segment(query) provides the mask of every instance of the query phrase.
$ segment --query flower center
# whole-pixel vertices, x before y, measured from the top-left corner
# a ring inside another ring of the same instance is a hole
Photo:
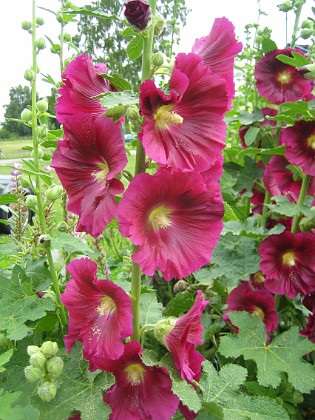
[[[105,161],[99,164],[98,165],[98,166],[100,170],[98,171],[93,172],[92,174],[99,183],[102,183],[106,181],[106,178],[109,172],[109,168],[107,162],[106,163]]]
[[[263,310],[260,308],[256,306],[253,311],[253,314],[257,315],[261,320],[264,320],[265,315]]]
[[[174,105],[164,105],[159,108],[154,117],[155,117],[156,123],[156,127],[161,130],[163,129],[167,129],[170,124],[173,125],[178,125],[182,124],[183,120],[183,119],[180,115],[173,111],[172,112],[173,106]]]
[[[309,138],[308,136],[307,142],[308,146],[315,150],[315,134],[312,134]]]
[[[285,71],[284,71],[280,73],[279,73],[278,77],[278,81],[282,84],[288,84],[290,81],[291,77],[290,73],[289,73]]]
[[[149,215],[149,221],[155,230],[164,229],[170,226],[171,225],[171,221],[169,217],[167,217],[171,214],[171,210],[166,207],[162,205],[152,210]]]
[[[294,253],[290,251],[289,251],[284,254],[283,253],[282,260],[283,264],[286,265],[291,266],[291,267],[295,265],[295,258],[296,258]]]
[[[263,283],[265,280],[265,278],[261,271],[258,271],[258,272],[254,274],[254,281],[257,283]]]
[[[107,296],[103,296],[105,297],[102,297],[100,305],[96,309],[99,315],[104,315],[115,311],[116,310],[116,306],[114,301],[109,297]]]
[[[132,385],[139,385],[143,380],[145,372],[145,369],[141,364],[135,363],[127,366],[124,370],[127,374],[128,380],[131,384]]]

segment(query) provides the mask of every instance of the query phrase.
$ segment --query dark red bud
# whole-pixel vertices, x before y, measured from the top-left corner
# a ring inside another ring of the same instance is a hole
[[[124,13],[127,20],[130,24],[136,27],[141,30],[145,29],[151,16],[151,12],[150,7],[147,0],[132,0],[124,4],[125,8],[125,12]]]

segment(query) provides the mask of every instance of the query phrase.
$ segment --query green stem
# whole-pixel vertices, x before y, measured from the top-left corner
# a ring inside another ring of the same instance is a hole
[[[306,1],[301,1],[299,5],[297,7],[295,11],[295,19],[293,31],[292,36],[291,43],[290,47],[294,49],[295,45],[297,38],[297,32],[299,28],[299,22],[301,14],[302,9],[305,2]]]
[[[41,180],[39,174],[39,148],[38,150],[39,143],[37,135],[37,111],[36,107],[37,97],[36,90],[37,61],[36,40],[36,0],[33,0],[32,5],[32,65],[33,77],[31,82],[32,96],[32,129],[33,151],[36,186],[36,192],[38,211],[38,216],[42,235],[47,235],[47,230],[44,207],[42,197],[42,189]],[[45,245],[47,257],[51,274],[53,286],[55,292],[57,307],[59,310],[60,318],[63,325],[67,325],[67,319],[64,307],[61,301],[58,280],[52,256],[50,246],[47,241]]]
[[[131,292],[133,319],[133,334],[132,339],[140,341],[140,309],[141,287],[141,275],[142,275],[140,267],[134,261],[132,264]],[[151,61],[153,46],[154,28],[153,26],[144,34],[143,43],[142,68],[142,74],[141,81],[143,82],[147,79],[151,78]],[[145,162],[146,158],[145,152],[143,148],[142,143],[138,141],[136,153],[135,174],[136,175],[140,173],[145,172],[146,168]],[[156,11],[156,0],[150,0],[151,11],[153,19]],[[136,253],[138,247],[134,245],[132,247],[132,253]]]
[[[304,174],[302,184],[298,201],[297,205],[301,207],[304,203],[305,197],[307,193],[308,188],[311,177],[308,175]],[[297,213],[294,217],[292,226],[291,231],[294,234],[296,234],[298,229],[301,216],[301,214]]]
[[[267,205],[270,203],[270,199],[271,197],[269,192],[267,191],[266,190],[265,194],[263,206],[262,216],[261,223],[261,227],[265,228],[266,227],[266,223],[267,219],[268,211],[269,210]]]

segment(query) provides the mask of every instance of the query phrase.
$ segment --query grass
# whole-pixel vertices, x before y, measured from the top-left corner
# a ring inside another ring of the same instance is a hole
[[[1,153],[0,155],[0,175],[9,175],[11,168],[10,164],[5,164],[1,162],[2,161],[8,159],[14,159],[19,160],[20,158],[31,157],[31,152],[27,150],[24,150],[21,148],[32,145],[32,138],[11,138],[13,139],[0,140],[0,147]]]

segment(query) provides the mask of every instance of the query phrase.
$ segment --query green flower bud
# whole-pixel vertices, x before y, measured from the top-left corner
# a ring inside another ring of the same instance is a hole
[[[62,372],[64,367],[64,363],[62,359],[60,357],[54,356],[56,357],[53,357],[47,361],[47,371],[51,377],[55,379],[59,377],[60,376]]]
[[[44,355],[39,351],[40,352],[35,353],[30,356],[30,363],[33,367],[37,367],[42,368],[44,367],[46,363],[46,359]]]
[[[45,197],[48,202],[53,202],[57,199],[63,194],[64,190],[61,186],[56,185],[50,188],[45,191]]]
[[[157,340],[165,346],[166,346],[165,339],[164,341],[164,336],[170,333],[174,327],[177,319],[175,318],[166,318],[168,319],[163,319],[159,321],[155,324],[154,330],[154,334]]]
[[[40,38],[35,41],[35,45],[38,50],[41,50],[46,48],[46,43],[44,38]]]
[[[41,125],[36,128],[36,134],[38,138],[43,139],[47,137],[48,133],[48,129],[46,125]]]
[[[312,22],[308,20],[304,20],[301,25],[302,28],[312,28],[313,26]]]
[[[39,397],[43,401],[48,402],[54,399],[56,395],[57,389],[56,385],[52,382],[44,381],[39,385],[37,389],[37,393]]]
[[[162,16],[158,14],[158,15],[155,16],[154,21],[154,35],[157,36],[161,35],[164,30],[165,26],[165,22]]]
[[[63,232],[67,232],[68,228],[68,226],[66,222],[62,221],[63,222],[59,222],[57,225],[57,227],[58,231]]]
[[[113,120],[115,123],[119,121],[121,117],[122,117],[126,114],[127,108],[126,106],[122,105],[118,105],[108,110],[105,115]]]
[[[301,36],[303,39],[307,39],[311,37],[314,33],[314,30],[313,29],[309,29],[305,28],[301,30]]]
[[[34,80],[35,76],[33,70],[29,68],[29,69],[26,70],[24,74],[24,78],[28,81],[30,81]]]
[[[26,122],[30,122],[32,119],[32,111],[26,108],[22,111],[21,115],[21,119]]]
[[[63,18],[63,14],[61,12],[57,12],[56,17],[56,18],[59,23],[63,23],[64,19]]]
[[[293,9],[293,7],[291,1],[288,0],[284,2],[277,6],[278,7],[280,11],[287,12]]]
[[[26,207],[32,210],[36,210],[37,206],[37,199],[35,195],[28,195],[25,199],[25,203]]]
[[[40,351],[40,348],[38,346],[32,345],[27,347],[27,352],[30,357],[32,355],[35,354]]]
[[[185,281],[183,280],[179,280],[174,286],[174,293],[176,293],[184,291],[188,288],[189,284]]]
[[[22,29],[25,30],[29,31],[32,27],[32,23],[28,21],[23,21],[22,24]]]
[[[44,19],[40,17],[37,17],[36,19],[36,23],[37,27],[39,27],[43,25],[44,23]]]
[[[34,367],[30,365],[24,369],[24,373],[26,378],[29,382],[35,382],[39,380],[44,378],[45,374],[43,370],[42,369],[38,367]]]
[[[71,34],[67,33],[66,33],[64,34],[63,35],[63,40],[66,42],[70,42],[72,41],[72,37]]]
[[[41,159],[42,159],[42,158],[44,154],[43,150],[39,147],[38,148],[38,158]],[[31,154],[32,157],[34,157],[34,149]]]
[[[39,112],[43,113],[47,111],[48,109],[48,101],[46,99],[42,99],[40,100],[36,103],[36,107]]]
[[[162,54],[159,52],[155,53],[152,57],[152,65],[156,68],[157,68],[163,65],[164,60]]]
[[[55,356],[59,349],[58,346],[57,342],[47,341],[43,343],[40,349],[42,353],[43,353],[45,357],[49,358],[53,356]]]

